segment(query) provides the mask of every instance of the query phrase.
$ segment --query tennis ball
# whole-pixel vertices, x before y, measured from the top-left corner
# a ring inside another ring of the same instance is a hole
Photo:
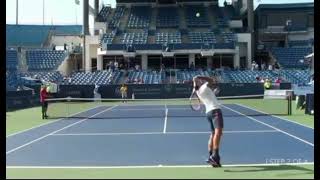
[[[200,17],[200,13],[196,13],[196,17]]]
[[[313,114],[314,114],[314,110],[311,110],[310,113]]]

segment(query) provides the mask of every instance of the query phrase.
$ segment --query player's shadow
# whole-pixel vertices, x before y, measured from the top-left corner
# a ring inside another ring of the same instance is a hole
[[[283,171],[287,170],[289,174],[291,170],[293,174],[314,174],[314,170],[309,169],[304,167],[293,165],[280,165],[278,166],[257,166],[239,167],[235,167],[231,169],[225,169],[224,172],[231,172],[229,173],[236,172],[255,172],[268,171],[272,172],[279,171]]]

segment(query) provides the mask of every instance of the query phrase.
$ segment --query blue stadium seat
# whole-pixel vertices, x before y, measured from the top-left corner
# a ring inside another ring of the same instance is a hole
[[[43,50],[29,50],[31,51],[26,51],[26,55],[28,67],[29,70],[54,70],[64,59],[65,55],[66,55],[64,51]]]
[[[17,68],[18,62],[17,51],[15,50],[6,50],[6,69],[12,70],[16,70]]]
[[[130,28],[148,28],[150,24],[151,16],[151,7],[149,6],[134,6],[133,8],[132,6],[130,13],[127,27]]]
[[[305,56],[313,52],[311,47],[297,47],[287,48],[279,47],[270,48],[273,55],[277,60],[281,66],[281,67],[288,68],[306,68],[308,65],[305,64],[300,62],[300,60],[303,60]]]
[[[159,44],[168,44],[166,43],[173,44],[181,44],[181,33],[179,32],[172,33],[164,32],[157,32],[156,35],[156,43]]]
[[[178,8],[174,7],[160,7],[158,8],[157,21],[157,25],[156,23],[157,28],[177,28],[179,25],[179,19],[178,12]]]

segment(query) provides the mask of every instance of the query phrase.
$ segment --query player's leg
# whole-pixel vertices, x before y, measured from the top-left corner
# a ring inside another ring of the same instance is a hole
[[[220,143],[223,132],[223,120],[222,113],[220,109],[216,109],[218,110],[214,110],[213,115],[215,129],[215,133],[212,140],[213,140],[213,156],[212,156],[215,161],[220,167],[220,157],[219,153]]]
[[[123,104],[125,102],[124,99],[124,93],[123,92],[121,93],[122,99]]]
[[[44,117],[47,118],[48,118],[47,111],[48,107],[48,103],[46,100],[44,103]]]
[[[45,106],[44,102],[41,102],[42,112],[42,119],[46,118],[45,117]]]
[[[211,111],[207,113],[207,119],[209,123],[211,133],[208,141],[208,148],[209,156],[208,160],[209,159],[213,152],[213,139],[215,132],[215,130],[212,117],[212,113]]]

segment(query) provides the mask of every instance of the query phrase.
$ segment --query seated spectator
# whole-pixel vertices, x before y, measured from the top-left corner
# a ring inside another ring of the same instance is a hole
[[[255,79],[258,81],[256,82],[260,82],[260,78],[257,74],[255,77]]]
[[[275,83],[280,84],[282,80],[281,77],[278,77],[275,81]]]

